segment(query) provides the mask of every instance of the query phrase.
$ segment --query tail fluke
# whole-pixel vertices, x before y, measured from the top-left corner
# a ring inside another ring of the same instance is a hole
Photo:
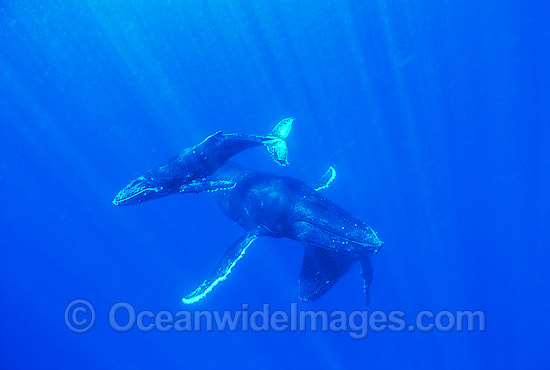
[[[291,118],[286,118],[280,121],[274,128],[271,132],[269,136],[271,137],[275,137],[283,140],[287,138],[291,130],[293,121],[294,121],[294,118],[290,117]]]
[[[285,140],[291,131],[292,125],[294,118],[285,118],[279,122],[267,137],[267,140],[263,143],[275,161],[279,164],[283,166],[287,166],[289,164],[287,158],[288,152],[287,145]]]

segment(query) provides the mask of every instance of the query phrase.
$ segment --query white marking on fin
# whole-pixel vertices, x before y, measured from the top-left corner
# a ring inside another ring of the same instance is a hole
[[[324,177],[327,177],[330,173],[330,176],[326,182],[322,185],[315,188],[314,190],[317,191],[325,189],[329,187],[336,177],[336,169],[335,171],[334,167],[330,166],[328,171],[325,173]]]
[[[251,239],[245,246],[240,254],[233,262],[225,272],[224,274],[216,279],[200,294],[194,296],[195,293],[200,291],[205,285],[206,281],[202,284],[190,294],[188,296],[192,296],[192,298],[188,298],[184,297],[181,301],[185,304],[190,304],[195,303],[202,299],[209,293],[213,290],[213,288],[226,279],[231,272],[233,267],[235,266],[240,259],[244,256],[246,251],[253,241],[254,241],[259,237],[256,235],[251,237]]]

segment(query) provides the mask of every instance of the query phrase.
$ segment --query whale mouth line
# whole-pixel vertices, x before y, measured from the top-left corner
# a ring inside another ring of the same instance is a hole
[[[301,220],[300,222],[307,224],[311,226],[335,237],[343,240],[347,242],[347,243],[351,243],[363,246],[369,246],[369,243],[365,242],[360,242],[354,239],[351,239],[347,237],[343,236],[340,235],[324,227],[316,225],[309,221]]]
[[[119,195],[117,195],[113,201],[114,206],[115,205],[118,205],[131,199],[147,191],[153,191],[157,192],[160,190],[159,189],[155,187],[153,188],[144,188],[135,193],[130,196],[124,197],[126,198],[119,199]]]

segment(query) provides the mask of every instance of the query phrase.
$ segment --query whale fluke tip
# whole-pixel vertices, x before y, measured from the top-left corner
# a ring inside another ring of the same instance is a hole
[[[273,158],[279,165],[284,166],[290,165],[287,159],[288,152],[287,145],[285,141],[289,134],[292,128],[292,124],[294,120],[293,116],[282,120],[277,124],[268,136],[269,140],[263,143],[264,144]]]
[[[271,132],[269,136],[271,136],[283,140],[287,138],[292,128],[292,124],[294,120],[293,116],[282,120],[277,124]]]

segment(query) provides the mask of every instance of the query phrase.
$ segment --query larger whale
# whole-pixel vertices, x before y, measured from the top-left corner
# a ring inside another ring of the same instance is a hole
[[[371,227],[321,195],[319,191],[328,186],[335,177],[335,171],[331,168],[317,184],[309,184],[293,178],[260,172],[229,162],[207,179],[191,182],[180,187],[181,193],[197,193],[211,190],[222,212],[245,229],[246,233],[228,249],[216,269],[200,286],[183,298],[183,302],[187,304],[195,303],[205,297],[217,285],[225,279],[253,242],[260,236],[294,239],[303,243],[305,251],[300,274],[299,292],[302,300],[313,301],[325,294],[348,269],[354,261],[360,261],[364,280],[366,305],[369,300],[369,289],[372,278],[371,255],[377,253],[383,244]]]
[[[196,146],[186,149],[177,155],[132,181],[115,196],[113,204],[118,206],[125,205],[132,205],[178,192],[180,187],[193,181],[203,179],[212,174],[230,158],[244,150],[257,146],[265,146],[277,164],[285,166],[288,164],[287,157],[287,146],[285,141],[291,130],[294,118],[285,118],[278,123],[268,136],[261,136],[242,134],[224,134],[220,131],[208,137]]]

